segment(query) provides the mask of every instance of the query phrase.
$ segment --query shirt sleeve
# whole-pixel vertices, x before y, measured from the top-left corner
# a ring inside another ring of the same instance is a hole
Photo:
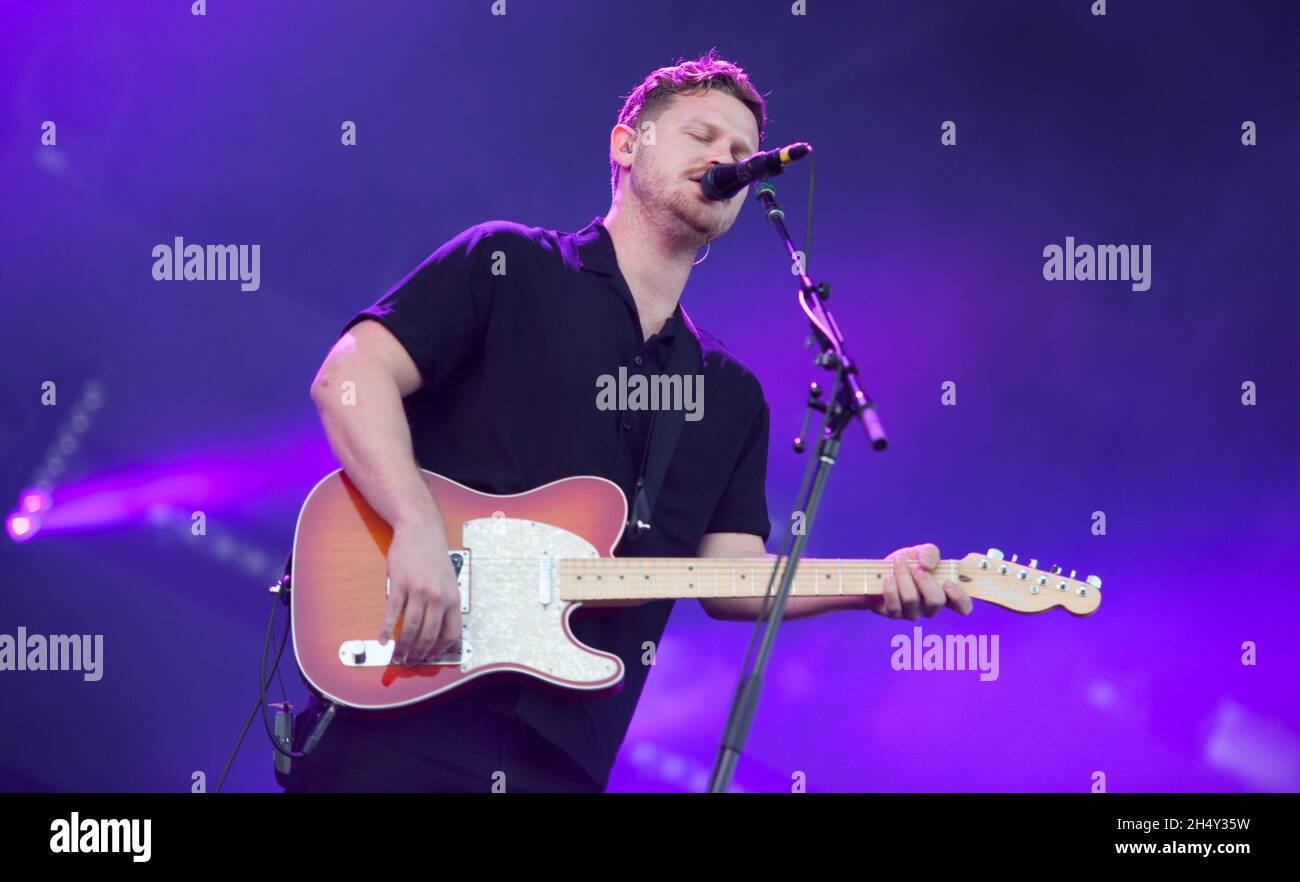
[[[360,321],[371,319],[379,322],[392,333],[407,351],[416,365],[426,386],[432,386],[445,377],[480,345],[485,333],[495,286],[494,263],[503,252],[503,237],[489,221],[466,229],[443,245],[371,306],[352,317],[343,328],[344,332]]]
[[[770,410],[765,400],[760,399],[761,405],[752,420],[738,459],[727,486],[715,509],[706,532],[731,532],[756,534],[766,542],[772,530],[767,507],[765,485],[769,440]]]

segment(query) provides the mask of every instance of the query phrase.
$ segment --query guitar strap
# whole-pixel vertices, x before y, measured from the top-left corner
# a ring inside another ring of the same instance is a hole
[[[624,535],[625,540],[638,538],[651,528],[654,507],[685,422],[685,410],[674,409],[666,410],[661,407],[652,413],[649,434],[634,492],[634,497]],[[666,375],[682,377],[683,385],[689,377],[702,373],[702,352],[696,328],[679,304],[680,326],[674,336],[665,371]]]

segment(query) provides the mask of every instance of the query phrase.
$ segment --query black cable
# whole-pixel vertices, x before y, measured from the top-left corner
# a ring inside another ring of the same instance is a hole
[[[303,758],[308,754],[282,748],[275,736],[274,728],[267,713],[265,698],[266,688],[270,683],[270,678],[266,673],[265,667],[272,629],[269,623],[264,641],[259,676],[259,701],[262,717],[267,735],[276,751],[293,759]],[[288,637],[290,627],[287,627],[281,639],[273,664],[272,672],[278,670],[280,662]],[[273,624],[276,611],[273,606],[271,618]],[[280,598],[277,594],[276,602],[280,602]]]
[[[277,663],[274,669],[275,676],[280,687],[281,695],[281,701],[288,701],[288,696],[287,689],[283,683],[281,666]]]
[[[259,691],[257,701],[245,722],[220,777],[215,792],[220,792],[229,771],[246,736],[251,723],[260,709],[262,713],[268,736],[276,750],[292,758],[302,758],[305,754],[285,750],[276,739],[271,725],[266,715],[266,688],[271,684],[265,670],[268,651],[278,606],[283,602],[278,594],[273,600],[273,604],[264,639],[259,668]],[[288,627],[282,638],[273,664],[272,677],[279,673],[280,661],[288,636]],[[284,688],[281,680],[282,692]],[[281,590],[287,590],[282,586]]]
[[[815,163],[815,153],[809,154],[810,166],[808,193],[803,272],[811,277],[809,272],[811,241],[813,194]]]

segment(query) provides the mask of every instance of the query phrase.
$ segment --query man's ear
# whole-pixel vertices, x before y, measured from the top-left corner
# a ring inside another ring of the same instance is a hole
[[[631,164],[630,160],[625,162],[619,158],[634,153],[636,138],[636,131],[624,124],[617,124],[611,132],[611,152],[621,167],[628,168]]]

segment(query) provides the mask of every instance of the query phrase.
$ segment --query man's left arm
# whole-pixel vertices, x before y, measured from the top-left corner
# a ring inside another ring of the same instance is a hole
[[[959,583],[945,581],[940,587],[932,574],[941,559],[936,545],[928,543],[899,549],[886,557],[894,562],[894,571],[884,579],[883,593],[879,595],[818,597],[788,597],[785,608],[785,619],[796,619],[839,610],[869,610],[888,617],[915,620],[922,614],[929,618],[947,606],[964,615],[971,611],[973,603]],[[756,534],[717,532],[705,534],[696,556],[722,558],[776,558],[766,552],[762,539]],[[712,619],[754,622],[763,610],[764,597],[748,598],[700,598],[701,606]]]
[[[739,456],[726,487],[697,550],[697,556],[721,558],[771,558],[763,544],[770,534],[765,485],[771,413],[755,380],[753,389],[758,403]],[[838,597],[789,597],[785,606],[786,617],[793,619],[839,610],[870,610],[888,617],[916,620],[921,614],[929,617],[946,607],[967,615],[973,603],[961,586],[949,580],[938,586],[932,574],[939,564],[939,550],[933,543],[898,549],[886,557],[894,563],[893,573],[885,575],[882,594]],[[761,614],[764,597],[750,598],[701,598],[701,605],[712,618],[753,622]]]

